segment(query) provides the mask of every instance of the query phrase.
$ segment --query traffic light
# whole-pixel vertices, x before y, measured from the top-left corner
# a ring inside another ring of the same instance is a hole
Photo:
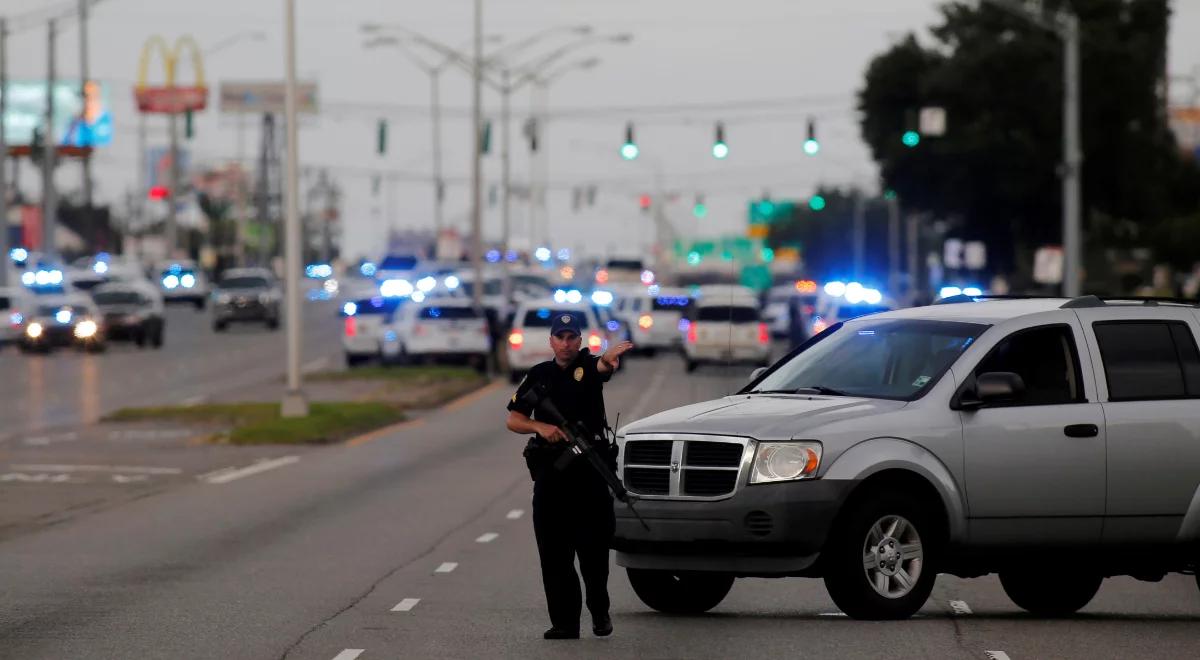
[[[908,130],[903,133],[902,138],[902,143],[909,148],[915,148],[920,142],[920,134],[914,130]]]
[[[647,194],[643,194],[639,196],[639,208],[643,211],[647,211],[650,209],[652,201],[651,196]]]
[[[707,207],[703,195],[697,195],[695,201],[693,208],[693,213],[696,218],[704,218],[707,214]]]
[[[193,111],[189,109],[184,113],[185,127],[184,134],[186,139],[191,140],[194,136]]]
[[[620,151],[622,157],[626,160],[633,160],[637,158],[640,151],[634,139],[633,126],[631,122],[626,125],[625,141]]]
[[[818,194],[811,197],[809,201],[809,206],[811,210],[819,212],[826,207],[826,201],[824,197]]]
[[[807,124],[807,138],[803,145],[803,149],[806,154],[810,156],[816,155],[820,150],[820,142],[816,139],[815,128],[815,121],[809,117]]]
[[[377,155],[385,155],[387,148],[387,121],[384,119],[379,119],[377,126]]]
[[[481,130],[481,152],[484,156],[490,153],[491,136],[492,130],[492,125],[490,120],[485,120]]]
[[[724,128],[722,122],[717,122],[715,129],[715,139],[712,148],[712,155],[718,159],[723,159],[727,157],[729,149],[725,141]]]

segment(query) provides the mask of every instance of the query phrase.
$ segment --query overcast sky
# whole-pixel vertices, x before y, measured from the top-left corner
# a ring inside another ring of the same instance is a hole
[[[767,191],[774,199],[807,198],[818,184],[874,184],[877,174],[857,131],[853,99],[868,61],[907,31],[923,32],[937,17],[933,0],[842,0],[838,3],[755,0],[704,2],[696,0],[494,0],[483,3],[485,32],[512,40],[558,25],[591,24],[599,34],[631,33],[632,44],[599,44],[578,54],[601,58],[595,69],[567,73],[549,87],[550,122],[546,136],[552,188],[549,194],[550,236],[555,246],[589,246],[598,253],[652,238],[650,223],[637,207],[637,195],[661,188],[679,195],[666,209],[673,225],[690,237],[742,232],[747,200]],[[321,114],[302,124],[300,155],[303,166],[325,166],[345,188],[346,253],[376,257],[388,224],[400,227],[432,227],[433,198],[430,173],[429,78],[403,59],[398,51],[364,50],[359,29],[364,22],[397,23],[457,47],[471,38],[471,0],[414,1],[410,0],[298,0],[299,72],[318,82]],[[204,58],[213,107],[220,80],[280,78],[283,71],[282,0],[102,0],[91,22],[92,77],[108,82],[116,130],[114,142],[94,160],[99,202],[114,202],[137,184],[137,119],[131,93],[140,49],[147,36],[191,34],[204,50],[241,31],[261,30],[265,40],[240,42]],[[469,204],[469,80],[453,69],[442,78],[444,168],[449,184],[446,211],[450,223],[465,227]],[[1170,43],[1170,71],[1179,75],[1200,71],[1200,0],[1176,0]],[[239,155],[238,120],[211,108],[197,119],[197,136],[191,145],[196,160],[215,161]],[[36,28],[10,37],[10,74],[14,79],[46,76],[45,28]],[[520,123],[529,112],[530,95],[524,90],[513,98],[513,181],[523,183],[529,172],[527,144],[520,136]],[[63,30],[58,51],[60,76],[79,76],[78,33],[73,25]],[[811,159],[800,151],[807,116],[815,116],[823,152]],[[642,158],[624,162],[618,154],[627,120],[634,121]],[[597,185],[596,205],[576,213],[571,208],[571,185]],[[0,0],[0,13],[11,17],[64,0]],[[709,153],[716,120],[724,121],[731,155],[722,162]],[[499,182],[498,125],[491,154],[484,163],[487,186]],[[389,115],[389,154],[375,155],[376,121]],[[499,204],[486,208],[485,235],[499,237]],[[151,117],[151,144],[165,144],[165,117]],[[58,174],[63,189],[78,188],[78,168],[67,165]],[[241,152],[252,158],[257,148],[258,130],[244,130]],[[394,174],[376,198],[371,192],[371,174],[376,171]],[[514,230],[526,234],[527,206],[513,206]],[[702,221],[691,217],[692,202],[702,193],[710,211]],[[497,117],[499,96],[486,92],[485,114]],[[560,38],[528,52],[531,57],[566,42]],[[25,169],[22,183],[36,195],[31,169]]]

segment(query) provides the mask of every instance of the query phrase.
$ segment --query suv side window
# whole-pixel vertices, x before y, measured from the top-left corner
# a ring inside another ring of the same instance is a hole
[[[973,376],[989,372],[1011,372],[1021,376],[1026,389],[1022,395],[1006,406],[1054,405],[1084,402],[1084,397],[1079,362],[1073,335],[1068,325],[1054,325],[1021,330],[1002,340],[975,369]]]
[[[1170,399],[1200,397],[1200,360],[1195,341],[1185,322],[1135,321],[1131,322],[1095,322],[1093,326],[1103,362],[1111,401]]]

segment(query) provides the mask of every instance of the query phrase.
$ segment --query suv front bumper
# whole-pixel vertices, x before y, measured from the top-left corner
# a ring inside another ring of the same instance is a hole
[[[650,529],[646,530],[623,503],[615,502],[616,528],[613,541],[617,564],[625,567],[660,570],[707,571],[760,576],[785,575],[803,572],[815,563],[842,504],[858,482],[850,480],[817,480],[741,486],[731,498],[714,501],[640,499],[635,502],[635,507]]]

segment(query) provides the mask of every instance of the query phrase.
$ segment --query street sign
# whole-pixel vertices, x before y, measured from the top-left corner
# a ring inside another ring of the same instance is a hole
[[[938,107],[926,107],[920,109],[919,118],[919,132],[922,136],[937,137],[944,136],[946,129],[946,112],[944,108]]]
[[[206,107],[208,90],[205,84],[204,71],[200,50],[192,38],[188,36],[179,37],[172,47],[168,47],[164,39],[156,35],[148,39],[143,46],[139,60],[138,79],[134,90],[135,100],[140,111],[144,113],[174,114],[202,110]],[[179,62],[185,50],[190,52],[195,83],[189,85],[178,85],[176,78]],[[163,61],[165,79],[162,85],[148,85],[149,60],[155,51],[159,53]]]
[[[1063,249],[1058,246],[1041,247],[1036,251],[1034,261],[1033,279],[1040,284],[1060,284],[1063,279]]]
[[[258,114],[284,112],[286,93],[286,85],[280,81],[243,81],[229,82],[221,81],[219,89],[219,108],[222,113]],[[317,92],[316,82],[302,82],[297,84],[297,112],[307,114],[314,114],[318,113]]]

